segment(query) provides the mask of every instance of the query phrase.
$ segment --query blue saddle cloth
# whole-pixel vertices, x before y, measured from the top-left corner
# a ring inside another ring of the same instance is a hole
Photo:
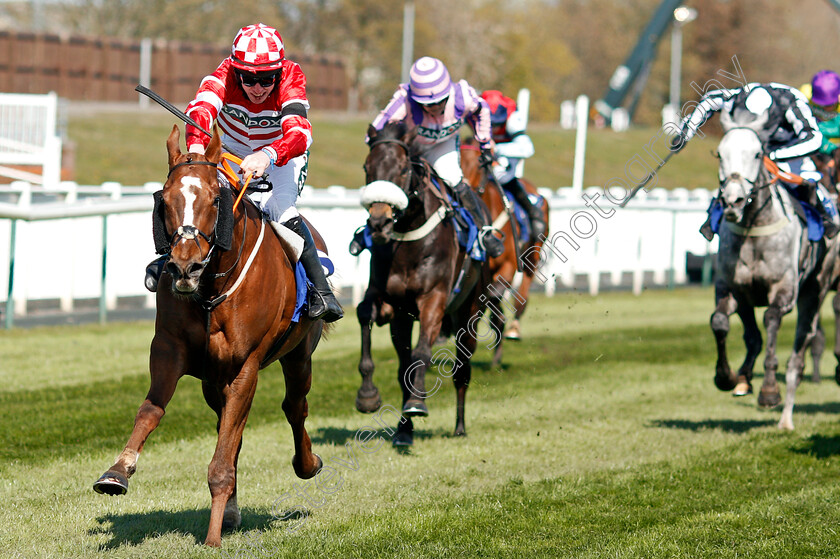
[[[519,228],[521,240],[530,240],[532,231],[531,230],[530,219],[527,212],[523,206],[517,202],[509,192],[505,190],[505,195],[513,208],[513,212]],[[529,192],[528,197],[532,205],[541,210],[547,202],[540,194],[530,194]]]
[[[291,321],[295,323],[299,321],[301,315],[304,309],[307,305],[307,299],[308,289],[312,286],[312,282],[308,278],[302,264],[298,261],[295,267],[296,295],[296,300],[295,307]],[[333,274],[335,270],[334,265],[330,258],[324,253],[319,250],[318,255],[327,277]]]
[[[806,220],[809,241],[818,241],[822,239],[825,231],[822,218],[816,209],[811,205],[798,199],[800,203]],[[723,209],[717,198],[714,198],[710,204],[708,211],[710,218],[710,226],[714,234],[718,234],[723,215]],[[837,215],[837,210],[830,199],[821,200],[829,215]]]

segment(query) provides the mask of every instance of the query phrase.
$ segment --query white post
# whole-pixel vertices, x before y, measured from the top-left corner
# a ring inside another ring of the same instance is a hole
[[[516,101],[516,112],[521,113],[524,118],[524,122],[526,129],[529,118],[530,92],[526,87],[519,90]],[[520,178],[524,176],[524,168],[525,160],[521,159],[516,166],[515,175],[516,177]]]
[[[415,9],[413,0],[407,0],[404,6],[403,37],[402,50],[402,64],[401,79],[402,83],[408,83],[410,68],[412,64],[413,54],[414,30]]]
[[[150,89],[151,85],[151,71],[152,49],[152,42],[151,38],[142,38],[140,45],[140,57],[139,80],[140,84]],[[149,98],[145,95],[139,93],[139,105],[141,109],[147,109],[149,106]]]
[[[577,129],[575,148],[575,152],[572,183],[573,193],[577,196],[581,196],[583,192],[583,180],[585,157],[586,136],[588,124],[589,100],[584,94],[577,97],[575,105]]]

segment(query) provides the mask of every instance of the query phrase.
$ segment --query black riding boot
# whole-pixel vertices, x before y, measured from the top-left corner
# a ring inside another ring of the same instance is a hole
[[[485,249],[488,256],[492,258],[500,256],[504,251],[504,245],[502,240],[495,236],[490,228],[491,221],[485,216],[485,212],[481,210],[480,201],[477,195],[467,183],[462,180],[455,188],[461,203],[465,209],[469,212],[479,229],[479,238]]]
[[[333,322],[343,317],[343,311],[328,283],[321,264],[313,238],[307,226],[299,215],[282,224],[303,238],[304,244],[300,259],[307,276],[313,285],[313,289],[309,290],[308,299],[308,317],[313,320],[321,318],[326,322]]]
[[[146,289],[153,293],[156,292],[160,277],[167,262],[170,255],[166,254],[154,260],[147,265],[144,282]]]
[[[824,234],[826,238],[830,239],[836,236],[838,232],[838,226],[831,215],[830,216],[817,192],[818,186],[815,181],[806,180],[796,188],[797,193],[801,199],[810,204],[818,213],[822,220],[825,232]]]
[[[547,228],[542,211],[533,204],[531,202],[521,182],[516,177],[506,184],[502,185],[504,189],[511,193],[515,200],[524,208],[528,215],[531,227],[531,241],[536,242],[540,236],[545,234]]]

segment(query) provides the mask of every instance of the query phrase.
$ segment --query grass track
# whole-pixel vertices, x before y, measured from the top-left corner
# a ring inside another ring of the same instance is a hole
[[[128,186],[163,181],[166,175],[165,141],[177,119],[163,110],[155,107],[147,111],[75,111],[69,120],[68,135],[75,146],[76,172],[75,181],[80,184],[98,185],[106,181],[116,181]],[[368,123],[375,115],[352,115],[314,111],[310,116],[314,135],[307,183],[315,187],[324,187],[335,184],[358,189],[364,182],[363,164],[368,150],[363,141]],[[626,167],[635,157],[653,167],[656,161],[644,148],[653,141],[652,151],[661,155],[668,152],[665,139],[655,139],[662,129],[650,128],[635,128],[623,133],[591,128],[588,133],[584,185],[602,186],[614,178],[625,180]],[[529,129],[537,154],[526,163],[526,177],[539,186],[554,189],[572,184],[575,133],[547,123],[535,123]],[[703,138],[695,137],[684,150],[657,173],[656,179],[649,187],[716,188],[717,161],[711,154],[719,140],[711,137]],[[641,168],[636,164],[630,172],[641,174]]]
[[[184,378],[159,429],[151,436],[126,497],[108,498],[94,494],[90,485],[121,449],[148,385],[147,358],[153,327],[148,323],[18,330],[0,333],[0,503],[0,558],[383,557],[583,557],[837,557],[840,486],[836,476],[840,446],[838,388],[830,379],[819,385],[804,382],[798,391],[794,434],[776,430],[779,412],[757,410],[754,396],[737,400],[713,387],[714,344],[707,324],[713,295],[707,288],[630,294],[608,293],[596,298],[573,293],[532,300],[522,343],[508,345],[503,370],[489,369],[489,351],[478,350],[467,405],[467,439],[453,439],[454,393],[449,383],[429,401],[431,416],[416,423],[420,433],[410,455],[397,454],[387,443],[366,454],[352,441],[356,431],[374,420],[352,409],[357,383],[357,324],[345,319],[317,353],[308,427],[316,450],[336,472],[328,495],[292,475],[290,430],[281,411],[282,375],[276,364],[263,371],[241,453],[239,484],[243,529],[224,536],[222,552],[201,547],[210,514],[205,472],[215,443],[214,416],[203,402],[198,381]],[[384,329],[373,332],[377,379],[385,403],[397,406],[396,362]],[[789,316],[780,335],[780,362],[788,356],[794,320]],[[730,336],[731,358],[737,363],[743,355],[737,318]],[[300,511],[287,521],[276,520],[280,512]]]

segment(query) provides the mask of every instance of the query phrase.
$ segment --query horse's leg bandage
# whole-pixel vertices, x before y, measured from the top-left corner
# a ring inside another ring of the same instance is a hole
[[[299,260],[303,250],[304,244],[304,239],[280,222],[271,221],[271,225],[284,247],[294,258],[295,263]]]

